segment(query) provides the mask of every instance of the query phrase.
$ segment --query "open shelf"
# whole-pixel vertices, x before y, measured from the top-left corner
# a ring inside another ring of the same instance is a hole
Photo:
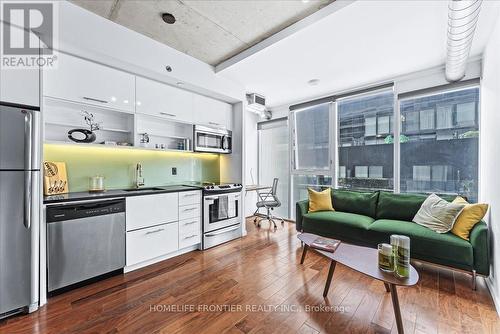
[[[75,143],[68,138],[68,131],[74,129],[89,129],[89,125],[85,122],[83,112],[93,113],[95,122],[99,124],[100,130],[95,130],[96,140],[93,144],[100,145],[99,143],[108,141],[134,144],[134,114],[124,112],[111,109],[102,108],[94,106],[45,97],[44,100],[44,141]]]

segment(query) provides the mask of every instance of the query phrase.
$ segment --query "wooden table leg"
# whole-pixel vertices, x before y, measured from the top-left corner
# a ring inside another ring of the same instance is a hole
[[[308,245],[306,244],[304,244],[304,246],[301,259],[300,264],[304,264],[303,263],[305,259],[306,254],[308,249]]]
[[[404,334],[404,328],[402,320],[401,315],[400,307],[397,292],[396,285],[392,284],[390,284],[390,290],[392,299],[393,307],[395,315],[397,328],[399,334]]]
[[[327,279],[324,290],[323,295],[323,297],[326,297],[328,293],[329,289],[332,279],[336,265],[336,261],[333,261],[332,259],[330,266],[328,274]]]
[[[386,292],[390,292],[390,288],[388,283],[384,282],[384,284]]]

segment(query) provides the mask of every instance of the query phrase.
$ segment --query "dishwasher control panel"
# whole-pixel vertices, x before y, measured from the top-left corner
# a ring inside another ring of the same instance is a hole
[[[46,216],[47,223],[56,222],[97,216],[114,214],[122,212],[125,212],[125,199],[120,199],[118,200],[113,200],[93,202],[51,206],[47,207]]]

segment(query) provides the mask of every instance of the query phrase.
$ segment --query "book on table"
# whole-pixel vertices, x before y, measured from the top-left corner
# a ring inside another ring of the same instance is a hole
[[[318,237],[312,242],[310,246],[313,248],[324,251],[331,252],[333,253],[338,247],[340,245],[341,241],[334,239],[326,238],[322,237]]]

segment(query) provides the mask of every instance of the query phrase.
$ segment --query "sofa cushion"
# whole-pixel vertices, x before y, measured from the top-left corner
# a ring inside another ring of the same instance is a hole
[[[337,238],[346,241],[355,240],[364,241],[365,234],[368,227],[373,223],[374,219],[370,217],[362,215],[350,213],[333,211],[325,211],[319,212],[308,213],[303,216],[302,225],[303,231],[316,234],[327,237]]]
[[[390,219],[407,221],[411,221],[420,208],[422,204],[428,196],[428,194],[397,194],[385,191],[380,191],[378,198],[378,202],[376,212],[376,219]],[[450,203],[456,196],[454,195],[444,195],[436,194]]]
[[[370,236],[369,238],[374,242],[388,242],[391,234],[407,235],[411,240],[410,251],[412,257],[444,265],[456,267],[470,271],[473,267],[473,249],[471,244],[467,241],[460,238],[449,232],[441,234],[409,221],[382,219],[374,222],[368,227]]]
[[[332,192],[333,202],[333,206],[336,211],[340,211],[345,212],[358,214],[375,218],[376,214],[377,204],[379,193],[378,191],[372,192],[349,191],[349,190],[334,189]]]

